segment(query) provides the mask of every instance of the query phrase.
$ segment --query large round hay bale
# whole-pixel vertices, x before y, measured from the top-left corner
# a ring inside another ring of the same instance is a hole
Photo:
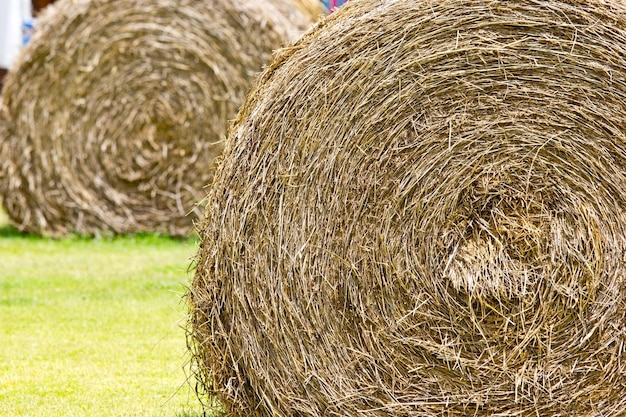
[[[626,412],[626,13],[622,3],[606,1],[356,0],[348,3],[279,56],[247,101],[232,128],[208,201],[194,279],[190,287],[190,335],[201,384],[234,416],[625,416]]]
[[[9,153],[2,156],[5,165],[0,191],[8,215],[22,231],[60,236],[69,232],[92,234],[111,231],[118,233],[153,231],[175,235],[187,235],[201,211],[195,206],[206,194],[204,187],[211,181],[213,159],[221,152],[228,119],[232,119],[256,76],[271,59],[272,52],[313,24],[313,16],[299,11],[296,0],[278,2],[290,15],[281,14],[274,2],[261,0],[137,0],[120,2],[112,0],[62,0],[47,9],[37,22],[36,33],[8,74],[2,100],[7,108]]]

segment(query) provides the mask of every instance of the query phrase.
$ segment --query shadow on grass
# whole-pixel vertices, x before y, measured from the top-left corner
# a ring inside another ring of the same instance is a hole
[[[12,238],[21,237],[19,238],[28,237],[35,237],[21,232],[15,227],[7,224],[8,225],[4,225],[0,226],[0,237],[7,238]]]
[[[190,232],[189,236],[182,237],[180,236],[169,236],[164,234],[144,232],[124,234],[105,233],[101,235],[89,235],[71,234],[61,237],[44,236],[20,231],[17,227],[9,224],[0,224],[0,238],[15,239],[48,240],[56,240],[75,241],[79,240],[88,241],[93,240],[116,241],[124,240],[139,243],[156,243],[164,241],[183,242],[195,242],[199,240],[197,233]]]

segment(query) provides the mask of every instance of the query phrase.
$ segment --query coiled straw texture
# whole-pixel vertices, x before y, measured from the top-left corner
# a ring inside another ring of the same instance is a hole
[[[285,0],[281,6],[291,14],[285,17],[272,3],[262,0],[136,0],[120,2],[111,0],[62,0],[48,8],[37,24],[34,36],[9,73],[3,93],[7,149],[0,159],[0,189],[3,204],[10,218],[21,230],[45,235],[156,232],[177,236],[189,234],[202,211],[195,206],[206,194],[205,188],[212,180],[214,158],[221,153],[228,120],[233,118],[256,77],[269,62],[273,51],[313,24],[313,16],[300,12],[298,3]]]
[[[622,3],[605,1],[353,0],[281,53],[251,95],[229,133],[223,161],[218,168],[200,232],[203,238],[190,291],[190,337],[200,384],[234,416],[626,416],[626,14]]]

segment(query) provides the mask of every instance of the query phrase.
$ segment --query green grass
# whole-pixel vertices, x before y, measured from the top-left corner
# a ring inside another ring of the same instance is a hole
[[[188,417],[201,415],[201,408],[183,369],[188,359],[183,328],[187,308],[181,298],[190,279],[187,269],[196,244],[194,240],[177,240],[155,236],[125,237],[105,239],[70,238],[55,240],[22,235],[6,224],[6,218],[0,213],[0,416],[141,416]]]

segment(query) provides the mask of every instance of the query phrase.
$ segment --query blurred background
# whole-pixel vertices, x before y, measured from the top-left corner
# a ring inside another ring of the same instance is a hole
[[[56,0],[5,0],[4,9],[0,15],[0,90],[2,87],[3,81],[8,69],[17,56],[22,45],[28,42],[35,18],[40,12]]]
[[[28,42],[36,17],[49,5],[55,2],[55,0],[3,0],[4,5],[0,15],[0,90],[2,89],[3,81],[8,70],[19,52],[21,46]],[[331,11],[343,4],[347,0],[321,0],[325,7]]]

